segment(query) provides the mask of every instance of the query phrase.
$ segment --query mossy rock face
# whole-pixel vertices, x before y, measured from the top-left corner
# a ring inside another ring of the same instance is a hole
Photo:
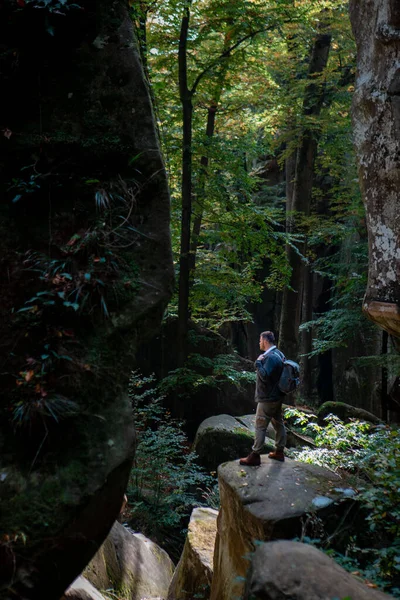
[[[193,450],[197,453],[200,462],[204,467],[210,471],[215,471],[219,465],[230,460],[233,460],[249,454],[254,441],[254,429],[253,431],[239,420],[229,415],[224,414],[211,417],[202,422],[198,429],[193,446]],[[273,449],[274,445],[272,439],[266,438],[266,443],[263,451],[264,453]]]
[[[1,505],[0,542],[0,599],[7,598],[11,582],[14,596],[29,599],[58,598],[80,573],[106,537],[119,512],[133,457],[134,435],[131,405],[125,390],[139,344],[156,333],[174,281],[169,228],[169,193],[148,88],[143,72],[129,8],[125,2],[80,2],[77,9],[66,4],[64,15],[36,9],[34,2],[23,5],[7,0],[0,5],[0,35],[3,46],[0,79],[3,108],[11,134],[0,137],[0,337],[1,386],[0,413],[0,489]],[[130,243],[119,250],[110,225],[121,209],[125,217],[129,212]],[[17,106],[23,96],[24,111]]]
[[[342,420],[346,421],[351,418],[362,420],[375,424],[379,424],[383,422],[378,417],[363,409],[355,407],[345,403],[339,402],[327,402],[322,404],[317,413],[319,419],[322,420],[330,414],[334,414]]]
[[[117,521],[103,545],[84,571],[84,577],[99,591],[110,589],[122,600],[138,600],[145,598],[165,597],[173,575],[174,566],[167,553],[149,539],[141,534],[131,533]]]
[[[191,600],[195,598],[205,600],[209,599],[213,570],[213,561],[217,524],[218,511],[210,508],[194,508],[189,523],[187,536],[182,554],[173,576],[168,592],[167,600]]]

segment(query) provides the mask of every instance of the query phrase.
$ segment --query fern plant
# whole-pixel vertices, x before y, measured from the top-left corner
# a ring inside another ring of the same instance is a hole
[[[172,418],[170,414],[162,405],[162,396],[157,392],[154,376],[144,378],[136,371],[131,375],[129,391],[132,400],[137,436],[137,442],[134,466],[131,472],[127,492],[131,510],[129,525],[133,528],[139,530],[178,556],[184,539],[184,527],[187,523],[192,508],[206,503],[199,498],[198,487],[204,489],[212,484],[212,478],[203,471],[196,461],[197,455],[190,450],[188,440],[182,428],[182,422]]]
[[[396,597],[400,599],[400,510],[399,501],[400,479],[400,429],[382,425],[376,425],[353,419],[349,423],[345,423],[332,414],[325,418],[325,427],[317,423],[315,415],[306,415],[296,409],[288,408],[285,412],[285,418],[291,417],[299,431],[313,437],[316,447],[287,451],[294,459],[319,465],[333,470],[357,475],[360,483],[356,499],[365,514],[365,530],[350,536],[347,548],[344,555],[329,547],[323,539],[315,541],[320,546],[348,570],[357,571],[369,580],[371,587],[381,587]]]

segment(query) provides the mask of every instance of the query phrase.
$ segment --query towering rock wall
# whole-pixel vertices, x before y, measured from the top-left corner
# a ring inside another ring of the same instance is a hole
[[[156,332],[172,286],[173,277],[169,230],[169,193],[147,86],[127,1],[44,2],[7,0],[0,4],[0,104],[0,297],[0,379],[2,394],[0,409],[0,598],[29,598],[57,598],[86,565],[107,534],[118,513],[132,460],[134,435],[130,404],[126,392],[128,375],[134,366],[137,344]]]
[[[357,76],[353,107],[354,135],[357,152],[361,188],[366,210],[369,241],[369,265],[368,284],[364,300],[363,309],[369,317],[393,335],[400,336],[400,8],[398,0],[351,0],[350,5],[350,14],[357,47]]]

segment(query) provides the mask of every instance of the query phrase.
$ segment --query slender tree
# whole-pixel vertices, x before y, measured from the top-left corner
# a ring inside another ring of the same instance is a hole
[[[327,65],[332,36],[326,32],[318,34],[313,44],[308,73],[308,82],[304,93],[303,110],[304,126],[296,152],[295,174],[293,188],[289,187],[289,192],[293,193],[288,203],[291,210],[288,221],[288,230],[294,232],[297,219],[309,216],[311,208],[312,189],[314,178],[314,166],[318,142],[318,130],[312,126],[313,119],[319,115],[322,107],[324,92],[324,81],[320,76]],[[285,289],[283,295],[279,340],[281,349],[290,356],[297,357],[299,349],[299,329],[301,318],[301,312],[304,276],[304,266],[303,259],[306,249],[306,242],[302,241],[293,246],[287,246],[288,257],[292,270],[290,286]]]

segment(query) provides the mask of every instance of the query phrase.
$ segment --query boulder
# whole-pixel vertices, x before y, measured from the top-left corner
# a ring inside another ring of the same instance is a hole
[[[362,420],[375,424],[381,424],[382,420],[375,415],[363,409],[341,402],[326,402],[320,406],[318,410],[318,419],[323,420],[328,414],[334,414],[342,420],[345,421],[351,418]]]
[[[208,417],[200,425],[197,431],[193,445],[193,449],[197,454],[203,467],[210,471],[216,471],[218,465],[237,458],[249,454],[254,441],[255,423],[255,414],[234,417],[226,414]],[[287,428],[287,447],[316,446],[310,438],[299,434]],[[274,449],[275,431],[270,422],[267,429],[264,447],[264,453]]]
[[[276,539],[291,539],[302,534],[315,538],[315,519],[306,519],[310,513],[316,513],[328,532],[332,530],[346,505],[346,502],[338,503],[334,501],[355,493],[351,490],[338,487],[341,481],[339,476],[324,468],[287,459],[283,463],[274,461],[262,455],[260,467],[241,467],[238,461],[223,464],[218,469],[221,505],[217,523],[217,534],[214,561],[214,571],[211,595],[211,600],[230,600],[235,597],[241,597],[243,590],[243,582],[249,566],[249,558],[255,547],[256,541],[268,541]]]
[[[167,596],[168,600],[190,600],[196,598],[205,600],[209,598],[213,569],[213,560],[216,532],[216,522],[219,511],[209,508],[195,508],[192,513],[188,529],[188,533],[182,555],[174,574]]]
[[[257,548],[252,558],[250,570],[247,579],[244,600],[279,600],[289,598],[293,600],[326,600],[347,598],[353,600],[389,600],[391,596],[370,588],[366,584],[352,576],[323,553],[312,546],[297,542],[283,541],[275,541],[262,544]]]
[[[104,596],[88,581],[82,576],[79,576],[71,585],[66,591],[60,600],[105,600]]]
[[[216,471],[219,464],[249,454],[254,440],[254,427],[255,415],[251,415],[236,418],[227,414],[223,414],[206,418],[198,428],[193,446],[193,450],[198,454],[200,464],[210,471]],[[271,425],[269,425],[267,435],[265,447],[264,451],[272,450],[274,446],[272,439],[276,435]]]
[[[107,539],[84,571],[83,576],[99,591],[112,588],[121,600],[139,600],[143,598],[165,597],[173,575],[174,566],[167,553],[149,539],[139,533],[133,533],[116,521]]]
[[[285,424],[287,435],[287,448],[296,448],[304,446],[312,447],[316,446],[313,440],[308,436],[300,434],[289,427],[285,418]],[[255,428],[255,414],[251,414],[237,417],[237,420],[248,428],[254,436]],[[275,441],[275,431],[271,423],[270,423],[267,429],[266,444],[268,448],[270,444],[269,440]],[[283,405],[284,410],[288,405]],[[311,411],[307,411],[311,414]]]

